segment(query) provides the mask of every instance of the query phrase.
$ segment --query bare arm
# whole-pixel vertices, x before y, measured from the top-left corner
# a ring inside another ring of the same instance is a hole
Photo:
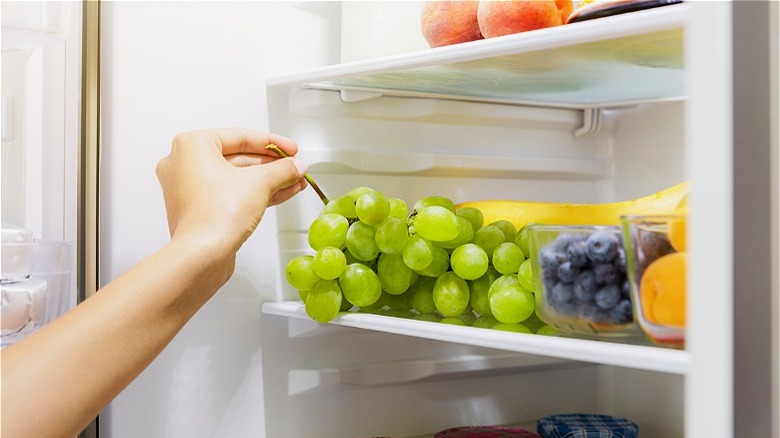
[[[74,437],[162,351],[184,325],[233,274],[236,252],[257,226],[267,206],[283,202],[304,188],[306,165],[294,158],[280,159],[262,147],[273,141],[290,155],[297,153],[297,146],[289,139],[249,130],[228,129],[181,134],[175,138],[171,153],[158,164],[157,172],[165,199],[172,241],[105,286],[70,312],[33,334],[2,351],[2,436],[25,437]]]

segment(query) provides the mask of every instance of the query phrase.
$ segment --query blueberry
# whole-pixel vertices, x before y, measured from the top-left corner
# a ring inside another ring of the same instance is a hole
[[[603,309],[607,310],[613,308],[618,302],[621,298],[621,289],[615,284],[609,284],[599,289],[595,296],[595,302],[597,306]]]
[[[582,302],[588,302],[593,300],[598,289],[598,286],[596,282],[592,271],[582,271],[575,281],[574,288],[574,293],[577,299]]]
[[[588,249],[587,244],[583,241],[577,241],[570,244],[567,249],[567,254],[569,261],[573,266],[581,268],[587,265],[589,261],[587,253]]]
[[[587,238],[588,254],[589,258],[595,263],[607,263],[612,261],[617,255],[620,242],[616,235],[610,232],[600,231],[592,234]]]
[[[623,297],[629,298],[630,296],[630,285],[628,280],[626,278],[621,284],[621,292]]]
[[[631,302],[627,299],[623,298],[610,310],[610,319],[616,324],[624,324],[632,321],[633,319]]]
[[[576,308],[576,300],[574,299],[573,286],[572,284],[564,283],[557,283],[553,288],[548,291],[548,300],[551,307],[562,313],[572,313]]]
[[[627,268],[626,253],[624,249],[625,248],[620,247],[618,251],[617,257],[615,261],[615,263],[618,269],[618,271],[624,274],[627,272]]]
[[[609,312],[605,310],[600,308],[596,305],[592,303],[584,303],[579,309],[578,313],[581,318],[586,319],[593,322],[601,323],[605,323],[609,322],[610,318]]]
[[[557,272],[558,279],[562,282],[569,283],[573,283],[577,277],[580,273],[580,269],[571,265],[569,261],[563,263],[558,267]]]
[[[556,236],[556,237],[550,245],[558,251],[565,253],[569,245],[573,242],[578,241],[578,236],[574,234],[564,233]]]
[[[602,285],[614,282],[617,278],[618,274],[617,270],[613,264],[601,263],[603,264],[596,264],[593,268],[594,277],[597,283]]]
[[[565,253],[558,251],[551,246],[547,246],[541,250],[539,256],[541,265],[543,269],[550,269],[554,270],[558,268],[562,262],[566,259]]]

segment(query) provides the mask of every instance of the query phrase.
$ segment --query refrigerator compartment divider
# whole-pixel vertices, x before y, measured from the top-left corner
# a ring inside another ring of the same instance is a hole
[[[288,394],[292,396],[328,388],[334,385],[350,385],[356,387],[369,387],[404,384],[436,380],[448,380],[542,370],[565,367],[593,366],[585,363],[534,355],[509,353],[487,355],[479,354],[462,354],[454,357],[409,359],[314,369],[292,369],[288,375]]]
[[[343,312],[328,323],[344,326],[470,345],[592,363],[611,365],[675,374],[686,374],[690,367],[691,357],[688,351],[658,347],[650,345],[639,345],[608,341],[512,333],[496,330],[457,326],[378,315],[361,313]],[[302,302],[298,301],[265,302],[262,307],[263,314],[309,320]]]

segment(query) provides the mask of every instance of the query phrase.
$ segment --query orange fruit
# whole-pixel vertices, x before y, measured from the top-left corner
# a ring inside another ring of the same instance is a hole
[[[640,282],[640,299],[644,318],[651,323],[681,327],[685,326],[686,276],[687,253],[679,252],[665,255],[652,262],[643,273]]]

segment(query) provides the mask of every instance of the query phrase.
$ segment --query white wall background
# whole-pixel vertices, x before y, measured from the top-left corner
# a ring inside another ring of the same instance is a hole
[[[340,6],[327,2],[103,2],[102,94],[101,279],[103,285],[169,241],[163,201],[154,171],[157,161],[168,153],[172,136],[181,131],[212,127],[238,126],[267,130],[265,87],[266,78],[339,61]],[[152,365],[101,414],[101,437],[121,438],[154,437],[264,437],[259,310],[259,291],[277,287],[277,259],[274,214],[267,214],[257,233],[241,248],[234,276],[189,323]]]

